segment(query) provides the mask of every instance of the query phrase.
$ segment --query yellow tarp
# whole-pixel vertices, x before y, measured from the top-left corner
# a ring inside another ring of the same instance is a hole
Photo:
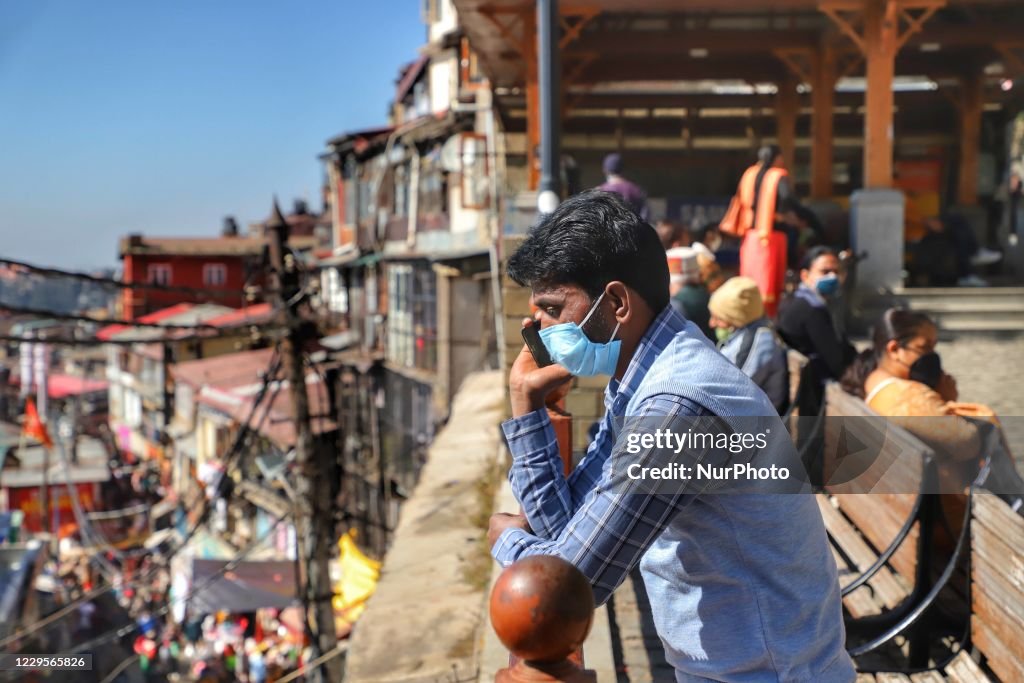
[[[335,596],[332,601],[336,616],[339,621],[350,626],[355,623],[365,607],[365,603],[374,592],[380,573],[381,563],[366,556],[356,545],[354,531],[350,531],[339,539],[339,562],[341,577],[335,588]]]

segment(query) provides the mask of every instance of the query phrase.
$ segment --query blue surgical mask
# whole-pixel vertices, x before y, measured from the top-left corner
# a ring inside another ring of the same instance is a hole
[[[604,343],[593,342],[584,333],[582,328],[597,309],[604,296],[603,292],[581,323],[564,323],[541,329],[539,333],[553,360],[577,376],[614,375],[621,347],[621,340],[614,340],[619,327],[617,323],[608,342]]]
[[[827,298],[836,294],[839,288],[839,280],[837,274],[828,274],[817,280],[815,287],[816,291],[822,296]]]

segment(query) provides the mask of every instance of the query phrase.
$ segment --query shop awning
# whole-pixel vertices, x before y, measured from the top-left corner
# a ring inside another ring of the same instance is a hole
[[[243,561],[225,571],[228,561],[194,559],[192,563],[192,584],[194,592],[190,602],[196,613],[209,613],[224,611],[233,613],[250,612],[260,608],[284,608],[297,603],[294,561]]]

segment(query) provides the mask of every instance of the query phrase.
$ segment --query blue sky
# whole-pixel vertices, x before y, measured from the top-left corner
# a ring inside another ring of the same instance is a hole
[[[0,0],[0,255],[68,268],[116,266],[117,237],[132,232],[168,235],[217,235],[224,215],[235,215],[242,227],[267,215],[274,193],[288,206],[294,197],[305,197],[318,209],[322,167],[317,158],[326,139],[342,131],[385,123],[398,67],[414,58],[426,35],[416,0],[277,0]]]

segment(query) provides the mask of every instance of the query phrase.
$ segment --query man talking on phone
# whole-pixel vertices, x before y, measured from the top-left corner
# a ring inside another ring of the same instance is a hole
[[[530,288],[538,316],[523,325],[540,325],[540,336],[553,363],[540,368],[526,346],[515,361],[509,379],[513,417],[502,425],[513,457],[510,478],[523,515],[494,514],[488,534],[494,558],[504,566],[529,555],[557,555],[574,564],[590,581],[598,605],[603,603],[639,564],[658,632],[678,681],[813,681],[846,683],[855,679],[853,664],[844,649],[845,637],[837,572],[814,496],[806,486],[803,493],[726,493],[692,482],[632,489],[621,484],[623,471],[641,472],[640,463],[652,462],[651,453],[638,446],[654,442],[622,425],[623,421],[668,420],[769,420],[766,432],[786,432],[770,401],[750,379],[720,354],[698,328],[669,307],[669,272],[658,234],[614,194],[592,190],[569,199],[539,223],[507,264],[508,277]],[[584,459],[568,478],[564,477],[556,438],[545,408],[550,396],[563,392],[573,376],[610,375],[605,394],[606,413]],[[678,448],[674,454],[693,462],[697,449]]]

